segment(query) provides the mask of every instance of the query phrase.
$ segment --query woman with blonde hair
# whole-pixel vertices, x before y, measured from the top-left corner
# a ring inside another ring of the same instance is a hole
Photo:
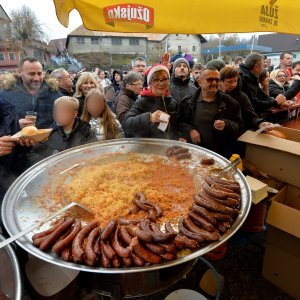
[[[78,99],[79,103],[79,107],[78,116],[80,117],[83,111],[83,109],[85,98],[89,91],[98,87],[98,85],[97,81],[94,76],[93,73],[89,72],[83,72],[78,79],[77,83],[76,84],[76,88],[75,92],[74,97]]]
[[[285,96],[287,100],[283,104],[284,106],[288,106],[294,102],[288,101],[289,100],[293,100],[293,98],[297,95],[300,90],[300,80],[295,80],[290,86],[289,82],[289,78],[287,74],[284,70],[280,69],[276,69],[271,72],[270,77],[269,90],[270,96],[275,98],[280,94],[284,95]]]
[[[85,99],[82,116],[81,117],[82,120],[89,123],[95,132],[96,136],[99,141],[106,140],[115,139],[124,137],[124,134],[121,125],[109,108],[106,102],[105,95],[97,89],[93,89],[88,92]]]

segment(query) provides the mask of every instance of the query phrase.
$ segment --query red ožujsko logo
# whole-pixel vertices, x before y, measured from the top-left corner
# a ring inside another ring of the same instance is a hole
[[[135,4],[131,4],[123,4],[108,6],[103,9],[106,23],[112,26],[115,26],[115,22],[119,21],[124,22],[131,22],[136,23],[145,24],[147,28],[153,27],[154,23],[154,9],[150,7],[142,5]]]

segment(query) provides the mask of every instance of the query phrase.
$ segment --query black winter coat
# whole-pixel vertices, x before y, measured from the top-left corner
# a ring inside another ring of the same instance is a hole
[[[181,101],[190,99],[193,97],[197,90],[197,89],[191,82],[189,77],[187,79],[183,81],[179,78],[174,77],[176,76],[172,76],[172,80],[170,86],[170,92],[173,99],[179,104]]]
[[[201,93],[201,89],[199,88],[193,98],[188,101],[182,101],[179,106],[179,117],[184,126],[181,122],[181,129],[185,131],[189,142],[190,142],[189,133],[192,129],[196,129],[200,134],[200,140],[201,138],[200,146],[202,146],[218,153],[226,157],[230,157],[235,146],[236,140],[239,136],[243,125],[239,103],[231,97],[219,91],[217,93],[215,101],[217,102],[217,112],[212,121],[204,128],[199,128],[198,124],[202,120],[198,120],[196,114],[196,109],[197,101]],[[213,128],[213,122],[218,119],[225,120],[225,128],[223,131],[219,131]],[[207,127],[213,135],[214,145],[208,145],[205,137],[207,134]]]
[[[123,127],[126,137],[136,137],[170,139],[177,139],[178,119],[177,107],[177,103],[170,97],[142,96],[140,99],[136,100],[131,109],[126,115],[123,121]],[[154,111],[160,110],[170,115],[169,124],[165,132],[157,128],[159,124],[151,124],[150,119],[150,114],[156,112]]]
[[[286,98],[287,100],[291,100],[292,99],[297,95],[300,90],[300,80],[295,80],[290,87],[288,84],[283,86],[278,85],[275,81],[271,80],[270,79],[269,88],[269,92],[270,96],[274,97],[275,99],[279,94],[283,94]]]
[[[258,129],[260,123],[264,122],[264,120],[258,117],[247,95],[243,92],[236,88],[236,89],[229,93],[228,94],[240,104],[242,118],[244,126],[243,127],[243,132],[249,129],[254,129],[254,130]]]
[[[277,106],[277,102],[271,97],[265,94],[261,88],[260,89],[258,78],[250,72],[250,71],[244,64],[240,64],[239,69],[239,73],[241,80],[241,86],[242,90],[248,97],[256,113],[261,113],[265,111],[267,109],[274,106]]]
[[[47,141],[43,143],[39,143],[33,147],[33,148],[27,155],[29,160],[29,164],[32,165],[40,161],[45,158],[62,151],[71,148],[83,145],[88,143],[97,142],[95,134],[91,128],[90,124],[85,122],[80,119],[76,119],[72,131],[68,136],[64,133],[63,128],[54,124],[52,125],[53,130],[50,135]]]

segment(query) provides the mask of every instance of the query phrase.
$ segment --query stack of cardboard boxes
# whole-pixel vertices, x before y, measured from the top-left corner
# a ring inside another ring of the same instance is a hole
[[[287,135],[287,139],[281,139],[265,134],[257,134],[249,130],[238,139],[246,144],[246,150],[245,159],[260,170],[277,179],[285,182],[288,184],[272,198],[272,202],[268,212],[266,221],[270,226],[266,242],[266,247],[262,275],[268,280],[283,290],[296,299],[300,299],[300,131],[281,127],[277,129]]]

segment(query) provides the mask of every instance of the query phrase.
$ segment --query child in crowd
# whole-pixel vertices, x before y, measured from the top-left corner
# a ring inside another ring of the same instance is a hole
[[[39,143],[35,145],[28,155],[30,166],[41,160],[51,155],[70,148],[97,141],[95,134],[88,123],[76,117],[78,116],[79,102],[75,97],[64,96],[55,100],[54,104],[53,115],[55,121],[52,127],[53,129],[47,141],[43,143]]]
[[[86,122],[89,122],[93,130],[95,131],[97,139],[101,141],[106,140],[115,139],[124,137],[124,134],[121,125],[109,108],[106,102],[105,96],[97,89],[93,89],[86,96],[84,105],[83,112],[81,119]]]

